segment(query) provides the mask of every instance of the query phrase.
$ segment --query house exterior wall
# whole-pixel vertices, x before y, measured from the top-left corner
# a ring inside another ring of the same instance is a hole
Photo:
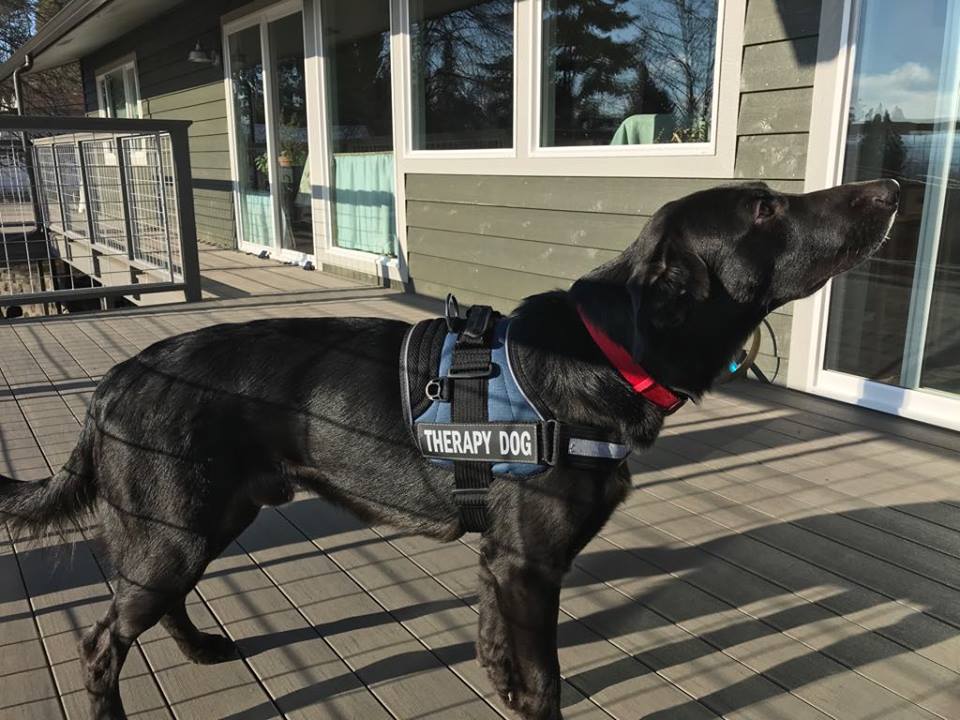
[[[729,178],[588,177],[480,175],[407,173],[404,180],[409,281],[415,291],[439,298],[452,290],[465,303],[483,301],[507,311],[528,294],[567,286],[577,277],[618,253],[638,235],[647,218],[662,204],[690,192],[734,179],[761,179],[782,190],[801,193],[803,187],[820,14],[819,0],[748,0],[745,20],[735,166]],[[183,5],[120,38],[82,61],[87,110],[97,109],[96,70],[135,52],[144,117],[189,119],[198,232],[201,241],[234,247],[236,234],[231,187],[228,131],[222,66],[194,65],[185,59],[198,39],[205,49],[221,49],[221,18],[251,4],[242,0],[207,0]],[[759,366],[778,383],[786,382],[792,309],[786,306],[767,318],[774,335],[764,331]]]
[[[406,178],[408,258],[412,283],[417,292],[439,297],[452,290],[462,303],[485,302],[505,311],[529,294],[568,286],[580,275],[614,256],[636,238],[649,216],[664,203],[688,193],[728,181],[714,179],[480,176],[407,174]],[[760,179],[783,191],[802,192],[804,176],[821,3],[808,0],[749,0],[745,26],[736,163],[732,179]],[[786,382],[792,308],[780,308],[767,319],[775,334],[764,333],[758,365],[780,385]]]
[[[143,118],[192,120],[189,135],[198,240],[225,247],[235,247],[236,242],[223,71],[223,66],[188,63],[188,54],[198,41],[207,49],[221,50],[221,16],[247,3],[235,0],[205,0],[184,4],[119,38],[81,61],[86,111],[97,112],[98,102],[95,78],[98,71],[125,56],[135,53]]]

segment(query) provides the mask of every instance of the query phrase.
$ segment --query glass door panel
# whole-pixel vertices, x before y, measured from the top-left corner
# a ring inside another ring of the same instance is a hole
[[[253,25],[230,35],[228,39],[232,94],[237,174],[236,180],[241,239],[247,243],[268,247],[274,247],[274,227],[270,175],[270,160],[268,151],[263,58],[260,25]]]
[[[299,12],[268,23],[268,42],[270,50],[271,86],[276,97],[274,120],[275,132],[273,144],[277,170],[276,176],[282,248],[309,255],[313,254],[313,246],[310,175],[307,169],[309,162],[307,113],[305,85],[303,15]]]
[[[960,0],[917,0],[908,4],[863,0],[860,4],[859,25],[843,174],[844,182],[890,177],[897,179],[902,187],[901,207],[887,242],[870,260],[832,282],[824,367],[890,385],[911,389],[926,388],[960,394],[960,319],[954,310],[960,300],[960,156],[957,131],[960,78]]]
[[[326,60],[327,109],[331,154],[329,160],[334,244],[338,247],[392,256],[397,254],[390,53],[390,19],[388,2],[359,3],[354,0],[324,0],[321,4]]]

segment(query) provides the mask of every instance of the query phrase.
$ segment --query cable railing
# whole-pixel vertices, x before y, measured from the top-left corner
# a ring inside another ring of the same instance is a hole
[[[137,303],[147,294],[181,292],[189,302],[200,299],[200,282],[186,121],[0,116],[0,306],[57,303],[98,298],[103,302],[123,296]]]

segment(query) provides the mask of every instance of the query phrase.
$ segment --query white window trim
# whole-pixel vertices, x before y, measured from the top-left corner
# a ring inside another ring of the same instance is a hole
[[[824,369],[824,362],[831,287],[829,282],[824,289],[810,297],[794,303],[787,380],[788,387],[955,430],[960,430],[960,398],[935,391],[907,389],[888,385],[839,371]],[[812,103],[809,148],[806,170],[805,191],[809,192],[834,186],[840,182],[847,131],[847,117],[856,55],[857,0],[824,0],[821,11],[819,44]]]
[[[134,118],[143,118],[139,81],[139,76],[135,52],[116,60],[109,64],[97,69],[95,73],[95,81],[98,103],[98,116],[107,118],[107,104],[104,95],[102,82],[107,75],[120,71],[122,80],[124,84],[128,116]],[[126,70],[132,70],[133,80],[131,88]],[[130,97],[136,97],[135,101],[131,102]]]
[[[737,124],[746,0],[719,0],[712,130],[711,143],[628,146],[591,146],[539,148],[541,58],[540,47],[542,1],[515,2],[514,105],[514,147],[512,151],[494,150],[412,150],[412,92],[410,64],[409,0],[391,0],[400,23],[401,51],[393,55],[394,76],[401,79],[403,101],[399,109],[402,122],[403,147],[397,158],[405,173],[428,173],[562,176],[729,178],[733,176],[737,136]]]

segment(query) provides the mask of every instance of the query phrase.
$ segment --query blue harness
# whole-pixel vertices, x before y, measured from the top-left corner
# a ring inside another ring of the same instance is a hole
[[[507,349],[510,322],[510,318],[501,318],[494,326],[490,346],[493,371],[487,382],[487,417],[489,423],[538,423],[544,420],[520,387],[511,365]],[[413,419],[413,423],[448,424],[452,422],[451,404],[435,396],[425,411]],[[513,474],[527,476],[548,470],[548,465],[505,461],[493,463],[491,470],[493,475]],[[450,372],[457,333],[447,331],[442,344],[437,378],[447,378]],[[452,467],[452,459],[436,458],[438,464]]]
[[[524,374],[509,340],[514,319],[501,317],[486,306],[471,306],[465,319],[461,318],[454,299],[448,299],[447,317],[422,321],[408,331],[402,346],[400,362],[400,385],[404,416],[418,450],[435,464],[454,470],[455,481],[454,496],[460,509],[462,525],[466,531],[483,531],[486,526],[486,494],[492,479],[505,476],[530,477],[560,465],[607,471],[624,462],[630,448],[608,430],[575,425],[555,419],[539,401],[537,394],[524,387]]]

